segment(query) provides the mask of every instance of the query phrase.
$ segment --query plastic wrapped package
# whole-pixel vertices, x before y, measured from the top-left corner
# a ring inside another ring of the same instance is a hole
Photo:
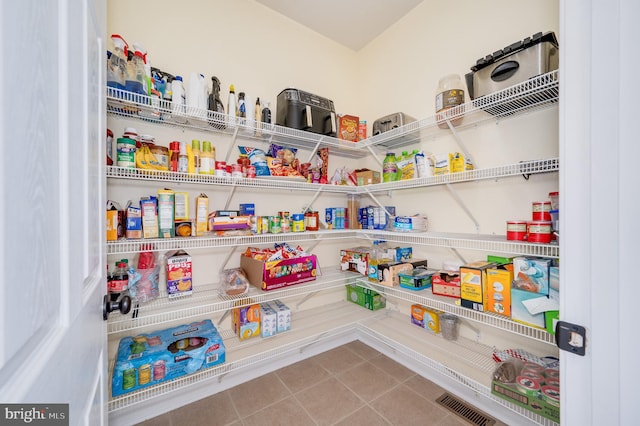
[[[220,286],[219,291],[221,295],[234,296],[243,295],[248,292],[250,284],[244,272],[241,268],[234,268],[232,269],[226,269],[221,272],[220,279]]]

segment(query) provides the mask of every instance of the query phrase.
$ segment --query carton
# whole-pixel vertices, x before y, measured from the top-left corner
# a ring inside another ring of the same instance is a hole
[[[406,274],[411,274],[414,268],[411,263],[399,263],[391,264],[388,263],[384,264],[378,264],[378,277],[381,278],[379,282],[382,285],[391,287],[398,286],[400,283],[399,274],[403,273]]]
[[[530,257],[526,256],[520,256],[513,259],[514,274],[513,287],[542,295],[549,295],[549,290],[550,268],[552,263],[552,259]]]
[[[145,238],[158,238],[159,234],[157,210],[157,197],[143,197],[140,201],[142,218],[143,236]]]
[[[378,310],[386,307],[386,299],[380,294],[370,289],[360,287],[354,284],[350,284],[346,286],[347,294],[347,300],[353,303],[355,303],[370,310]]]
[[[260,304],[256,303],[252,303],[252,299],[243,299],[236,302],[235,303],[236,308],[233,309],[232,316],[232,326],[234,331],[240,340],[244,340],[252,337],[259,336],[261,332],[260,326],[261,322],[261,311]]]
[[[347,249],[340,250],[340,265],[342,271],[349,271],[358,272],[364,276],[368,276],[368,267],[370,251],[369,247],[360,246]]]
[[[270,305],[276,313],[277,317],[277,332],[280,333],[291,329],[291,310],[284,303],[279,300],[274,300],[269,302]]]
[[[195,231],[195,236],[203,236],[208,230],[209,199],[206,194],[201,193],[196,199]]]
[[[268,302],[260,304],[261,316],[261,335],[263,338],[272,336],[277,333],[277,317],[276,313]]]
[[[505,264],[503,265],[497,265],[488,269],[486,277],[487,280],[485,306],[486,311],[495,313],[509,317],[511,316],[511,286],[513,279],[513,264]]]
[[[342,114],[337,115],[338,127],[338,131],[337,133],[338,139],[355,142],[359,141],[358,140],[358,129],[360,120],[357,116]]]
[[[141,211],[140,207],[129,205],[126,212],[126,239],[138,239],[142,238],[142,218]]]
[[[189,213],[189,194],[186,192],[175,192],[174,197],[175,197],[174,208],[175,221],[184,221],[188,220],[190,216]]]
[[[488,269],[496,265],[485,261],[478,261],[464,265],[460,267],[460,288],[461,306],[478,311],[485,311],[485,300],[486,274]]]
[[[172,298],[184,296],[192,294],[192,260],[190,255],[186,252],[182,250],[167,252],[167,264],[166,269],[167,275],[167,290],[168,298]]]
[[[435,295],[440,295],[459,299],[461,297],[460,288],[460,273],[456,271],[441,270],[434,273],[432,277],[432,293]]]
[[[119,343],[112,381],[112,396],[117,396],[196,372],[225,362],[225,348],[222,338],[210,320],[204,320],[146,334],[141,334],[136,336],[123,338]]]
[[[106,241],[114,241],[118,239],[118,210],[106,210]]]
[[[250,283],[256,287],[266,291],[285,287],[306,282],[315,280],[317,275],[317,257],[313,255],[267,262],[254,259],[243,254],[240,259],[240,266],[244,271]]]
[[[368,169],[364,168],[355,170],[356,182],[357,186],[362,186],[372,184],[376,184],[381,182],[381,174],[379,171],[375,171]]]
[[[440,315],[444,312],[437,310],[433,309],[417,304],[413,304],[411,307],[411,323],[416,325],[429,331],[435,334],[440,333]]]
[[[174,191],[168,189],[158,190],[158,203],[157,208],[158,212],[159,238],[172,238],[175,234],[174,224],[175,220],[174,213],[175,195]]]

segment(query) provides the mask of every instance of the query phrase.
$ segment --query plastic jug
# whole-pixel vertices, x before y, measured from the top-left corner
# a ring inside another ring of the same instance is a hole
[[[127,65],[128,45],[124,39],[118,34],[113,34],[111,38],[114,44],[114,49],[107,63],[107,86],[122,90],[124,90],[127,76]]]

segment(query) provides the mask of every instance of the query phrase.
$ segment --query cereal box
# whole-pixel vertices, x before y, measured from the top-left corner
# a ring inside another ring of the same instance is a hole
[[[173,298],[192,294],[192,261],[191,257],[187,252],[180,250],[167,253],[167,264],[166,268],[167,278],[167,293],[169,298]]]
[[[350,115],[344,115],[340,114],[342,115],[338,115],[338,138],[344,140],[356,142],[358,141],[358,137],[359,117]]]

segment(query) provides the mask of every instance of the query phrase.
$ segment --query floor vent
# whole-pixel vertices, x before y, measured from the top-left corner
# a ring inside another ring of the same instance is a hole
[[[448,393],[445,393],[436,400],[440,405],[471,423],[471,424],[481,426],[491,426],[496,424],[496,420],[469,404],[455,397]]]

